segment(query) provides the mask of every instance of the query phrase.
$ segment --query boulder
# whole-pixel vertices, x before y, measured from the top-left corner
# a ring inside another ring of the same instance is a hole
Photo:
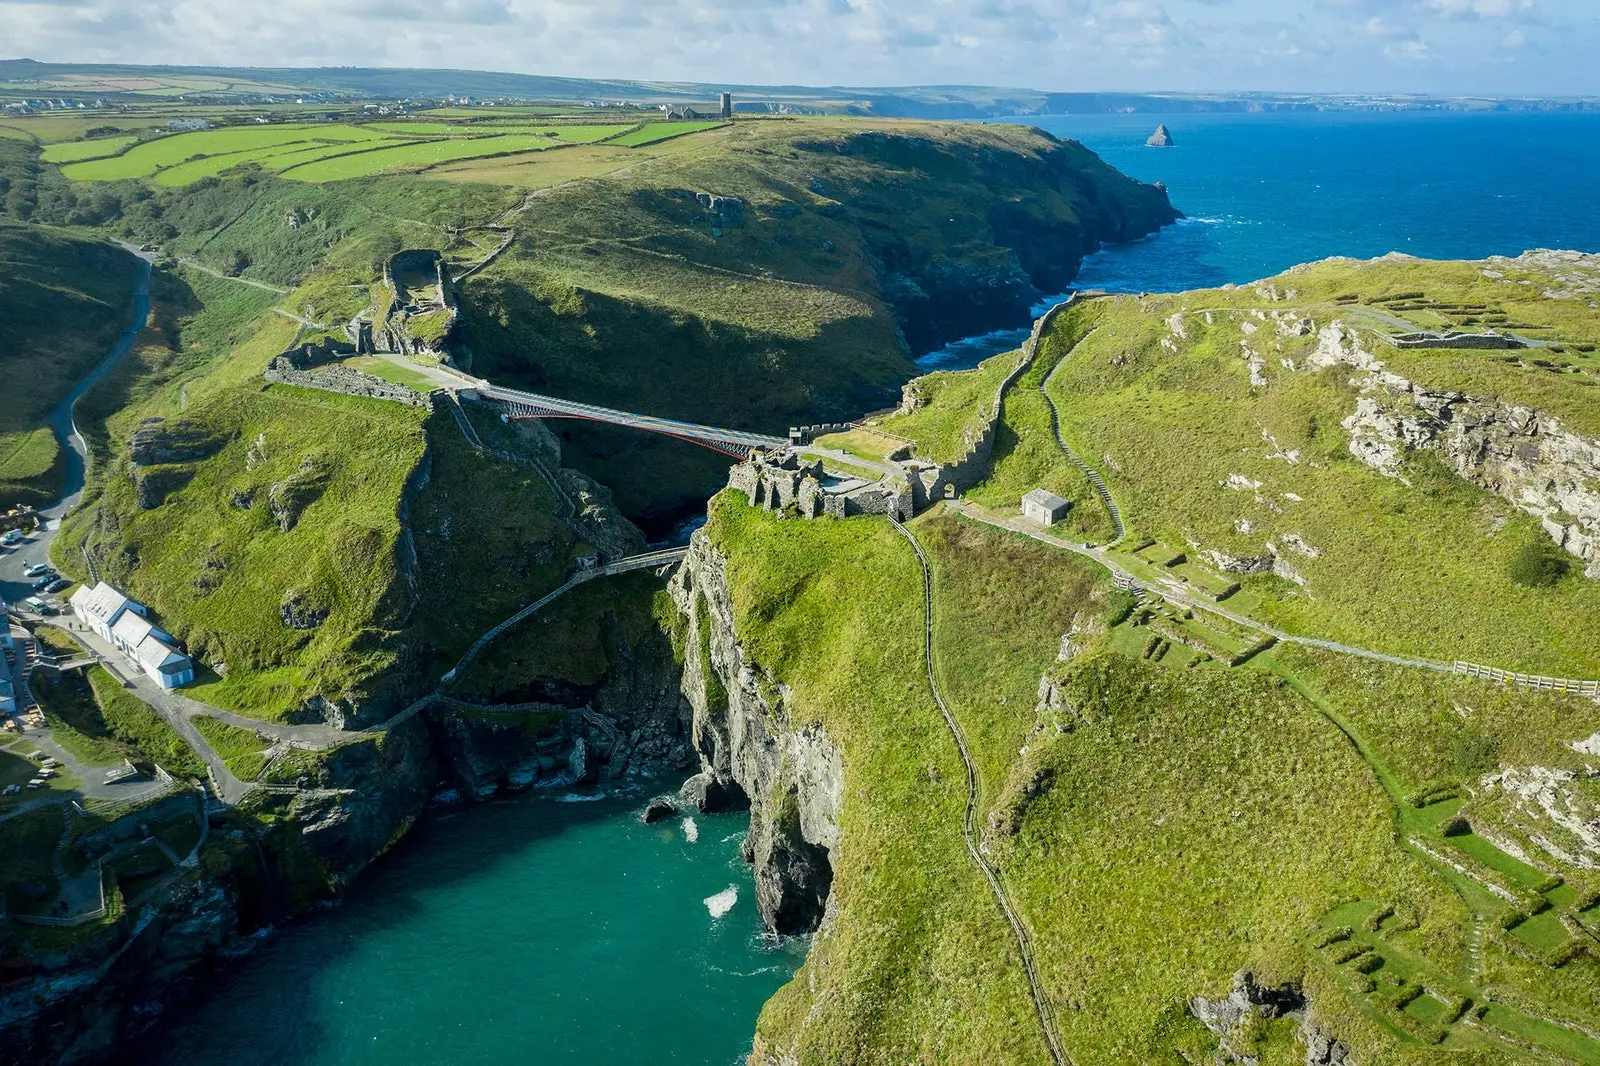
[[[677,806],[670,798],[662,797],[656,797],[650,801],[640,815],[639,819],[643,824],[650,825],[671,818],[677,814]]]
[[[681,788],[680,795],[701,813],[714,814],[747,809],[750,805],[748,796],[737,783],[720,779],[712,771],[704,771],[688,779]]]
[[[568,768],[574,784],[592,784],[597,780],[599,768],[597,760],[594,759],[584,738],[578,737],[574,741],[568,757]]]

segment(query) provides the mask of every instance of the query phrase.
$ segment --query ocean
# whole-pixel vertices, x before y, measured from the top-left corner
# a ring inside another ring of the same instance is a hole
[[[1370,258],[1396,251],[1426,258],[1482,258],[1544,247],[1600,252],[1600,211],[1595,210],[1595,175],[1600,172],[1600,115],[1549,113],[1428,114],[1296,113],[1257,115],[1111,115],[1014,118],[1006,121],[1038,126],[1059,137],[1079,140],[1121,171],[1146,182],[1163,182],[1185,219],[1142,241],[1107,248],[1086,260],[1075,286],[1119,292],[1167,292],[1257,281],[1304,262],[1335,256]],[[1017,345],[1026,332],[1008,331],[962,341],[917,360],[924,369],[959,369]],[[1149,149],[1144,142],[1162,120],[1177,142],[1173,148]]]

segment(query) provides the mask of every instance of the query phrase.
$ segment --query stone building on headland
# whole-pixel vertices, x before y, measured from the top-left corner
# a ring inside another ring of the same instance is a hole
[[[754,451],[748,461],[731,467],[728,486],[745,494],[751,506],[808,519],[826,516],[840,518],[866,514],[886,514],[907,521],[914,513],[912,486],[902,478],[886,477],[875,481],[860,477],[836,476],[825,472],[822,460],[804,460],[790,449],[782,448],[770,452]]]
[[[1042,488],[1037,488],[1024,495],[1021,502],[1021,512],[1023,517],[1047,527],[1052,525],[1066,518],[1071,506],[1071,502],[1056,494]]]

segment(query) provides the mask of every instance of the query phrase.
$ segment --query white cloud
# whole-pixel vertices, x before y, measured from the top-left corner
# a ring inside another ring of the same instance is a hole
[[[1592,0],[1276,0],[1271,6],[1259,0],[0,0],[0,54],[55,60],[270,66],[327,65],[433,66],[587,77],[763,83],[886,85],[955,83],[1014,85],[1056,90],[1271,89],[1406,91],[1487,91],[1558,94],[1595,92],[1589,59],[1600,46]],[[1536,44],[1544,50],[1537,65],[1523,58]]]

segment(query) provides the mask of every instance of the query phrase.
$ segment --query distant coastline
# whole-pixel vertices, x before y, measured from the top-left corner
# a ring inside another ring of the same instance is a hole
[[[290,86],[323,102],[378,98],[466,96],[482,102],[576,102],[598,107],[716,100],[721,91],[733,92],[735,113],[854,114],[886,117],[958,120],[1015,116],[1229,114],[1342,111],[1363,112],[1600,112],[1600,96],[1517,98],[1467,95],[1253,92],[1056,92],[1015,87],[973,86],[864,87],[724,84],[582,79],[486,71],[347,67],[281,68],[59,63],[20,58],[0,60],[0,99],[37,93],[72,102],[117,96],[115,86],[94,84],[92,79],[156,74],[224,77],[239,81],[239,99],[252,95],[251,85]],[[190,102],[213,102],[203,93],[189,95]]]

